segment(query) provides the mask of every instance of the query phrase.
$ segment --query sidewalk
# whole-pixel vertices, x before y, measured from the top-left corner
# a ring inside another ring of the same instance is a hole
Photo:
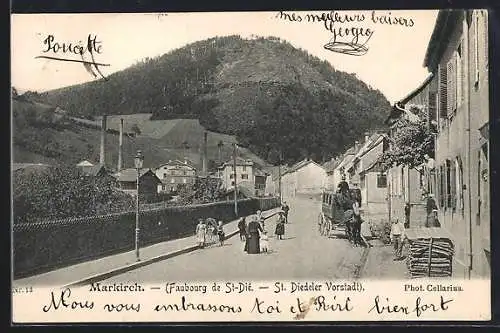
[[[392,245],[386,245],[377,239],[369,241],[371,246],[369,250],[365,265],[359,277],[363,279],[386,280],[405,280],[409,278],[405,260],[397,261],[393,261],[393,249]]]
[[[52,285],[61,286],[88,283],[101,280],[119,274],[159,261],[175,256],[197,250],[196,239],[194,235],[189,237],[168,241],[145,247],[140,249],[140,262],[136,261],[134,250],[66,267],[49,272],[25,278],[12,281],[12,287],[39,285],[37,286]],[[230,238],[238,233],[237,224],[239,220],[235,220],[224,225],[226,232],[226,238]],[[281,208],[275,208],[262,213],[267,218],[275,214]]]

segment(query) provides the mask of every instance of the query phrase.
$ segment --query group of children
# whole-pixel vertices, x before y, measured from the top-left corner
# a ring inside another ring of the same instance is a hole
[[[211,233],[218,236],[219,246],[224,246],[225,234],[223,227],[223,222],[221,221],[216,222],[216,220],[212,218],[207,218],[206,221],[200,218],[197,225],[196,230],[196,235],[198,244],[201,248],[205,247],[207,240],[207,236]]]

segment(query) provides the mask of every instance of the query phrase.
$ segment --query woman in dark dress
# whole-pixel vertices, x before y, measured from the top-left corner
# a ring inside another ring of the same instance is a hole
[[[245,217],[244,217],[239,221],[238,226],[240,238],[241,241],[245,241],[246,239],[246,226],[247,228]]]
[[[263,231],[262,227],[258,220],[257,216],[254,216],[252,220],[248,225],[247,230],[247,242],[245,247],[248,254],[259,254],[260,252],[260,232],[264,232]]]
[[[280,212],[276,226],[275,233],[277,239],[282,240],[285,232],[285,228],[286,218],[284,213],[282,212]]]

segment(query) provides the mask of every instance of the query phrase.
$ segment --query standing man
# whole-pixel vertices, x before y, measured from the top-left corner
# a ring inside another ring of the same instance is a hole
[[[400,223],[398,219],[394,219],[392,224],[391,227],[390,237],[392,244],[393,242],[394,250],[394,261],[401,260],[402,258],[402,251],[404,234],[405,230],[403,225]]]
[[[288,213],[290,208],[289,207],[285,201],[284,200],[282,207],[282,211],[283,209],[285,219],[285,223],[288,223]]]

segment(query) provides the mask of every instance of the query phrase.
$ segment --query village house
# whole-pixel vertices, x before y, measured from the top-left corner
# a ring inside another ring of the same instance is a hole
[[[195,167],[190,164],[187,160],[183,162],[178,160],[169,160],[168,162],[162,165],[155,169],[155,174],[161,181],[158,187],[158,192],[174,192],[178,189],[179,185],[186,186],[191,186],[195,183],[196,179],[196,171]]]
[[[282,196],[288,198],[293,198],[299,194],[310,195],[319,195],[323,191],[326,178],[326,171],[322,166],[310,159],[306,158],[289,168],[286,172],[282,173],[281,181],[282,187]]]
[[[436,77],[439,89],[435,97],[437,128],[435,143],[436,190],[440,224],[454,235],[455,253],[456,262],[454,269],[458,277],[488,277],[490,273],[490,204],[489,191],[490,187],[489,174],[489,130],[488,41],[488,19],[486,10],[441,10],[438,15],[434,29],[426,53],[424,65]],[[434,103],[431,98],[429,102]]]
[[[342,181],[343,177],[347,177],[345,173],[345,166],[349,164],[352,160],[359,149],[359,144],[356,140],[355,146],[350,148],[339,158],[339,162],[335,165],[333,171],[327,170],[327,177],[326,184],[333,187],[332,189],[336,190],[339,183]]]
[[[139,170],[139,196],[146,202],[153,202],[157,197],[158,191],[158,187],[161,183],[161,181],[151,169],[145,168]],[[116,185],[118,189],[124,192],[135,196],[137,192],[137,169],[133,168],[129,168],[127,169],[123,169],[113,175],[116,180]]]
[[[236,160],[236,175],[234,171],[234,163],[232,159],[222,164],[219,168],[219,172],[222,182],[222,187],[227,190],[234,188],[236,179],[236,187],[244,187],[251,192],[253,196],[264,196],[266,193],[266,186],[268,174],[257,166],[252,160],[248,160],[238,157]]]
[[[425,226],[427,215],[425,204],[425,196],[431,194],[435,195],[435,190],[427,180],[434,178],[434,168],[428,168],[434,158],[434,152],[432,152],[424,164],[412,168],[404,164],[392,166],[387,172],[388,180],[389,216],[389,220],[397,219],[405,224],[406,218],[405,205],[409,204],[409,214],[407,227],[420,227]],[[398,133],[402,124],[406,122],[415,123],[422,121],[420,117],[425,116],[428,129],[434,126],[436,110],[435,98],[437,93],[437,81],[431,73],[417,88],[401,100],[395,104],[386,122],[390,127],[388,133],[390,139],[388,144],[392,147],[391,141]],[[415,107],[423,112],[421,115],[415,114],[411,109]]]
[[[383,218],[387,216],[388,209],[387,192],[387,175],[383,171],[381,165],[381,158],[383,154],[388,148],[388,141],[385,134],[375,133],[370,136],[365,134],[365,141],[349,163],[345,164],[346,180],[349,184],[351,188],[359,188],[361,191],[361,207],[367,216],[371,219]]]

